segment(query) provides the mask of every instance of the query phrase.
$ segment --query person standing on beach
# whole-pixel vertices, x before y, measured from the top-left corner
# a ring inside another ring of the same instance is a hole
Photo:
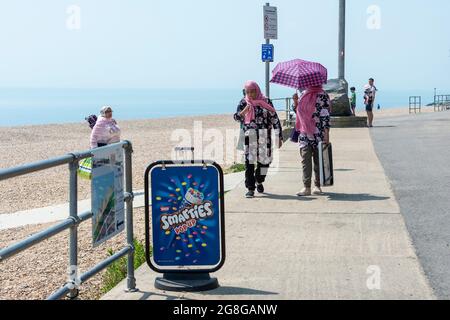
[[[318,146],[321,141],[326,144],[330,143],[330,108],[331,104],[329,96],[324,90],[322,86],[308,87],[301,96],[297,110],[296,131],[300,133],[298,139],[300,150],[300,154],[302,159],[303,179],[304,189],[297,194],[298,197],[323,194],[320,183],[319,154]],[[315,187],[313,191],[311,189],[313,165],[314,163],[315,183]]]
[[[120,135],[121,131],[117,123],[112,117],[113,110],[110,106],[104,106],[101,110],[98,119],[95,124],[92,130],[90,138],[90,145],[91,149],[96,149],[94,148],[105,146],[109,144],[120,142]]]
[[[366,107],[366,111],[368,116],[368,127],[373,127],[374,114],[373,113],[374,104],[376,96],[377,89],[374,85],[374,79],[370,78],[368,83],[364,88],[364,102]]]
[[[278,146],[280,149],[283,143],[282,129],[281,124],[276,111],[271,101],[266,98],[262,93],[257,83],[253,81],[248,81],[245,85],[246,96],[237,107],[237,111],[234,115],[234,119],[242,124],[245,134],[245,164],[246,170],[245,175],[246,179],[245,182],[247,190],[246,198],[254,198],[255,194],[255,189],[260,193],[264,193],[264,183],[271,163],[273,159],[272,150],[272,129],[274,129],[279,138],[279,142]]]
[[[356,93],[356,89],[357,88],[354,87],[350,88],[351,92],[351,100],[350,98],[351,107],[353,115],[354,116],[356,116],[356,100],[357,98]]]

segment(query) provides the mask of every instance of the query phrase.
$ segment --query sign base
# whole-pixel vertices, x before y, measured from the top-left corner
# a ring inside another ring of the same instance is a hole
[[[219,284],[217,278],[211,278],[209,273],[165,273],[162,278],[160,277],[156,278],[155,283],[155,288],[165,291],[182,292],[194,292],[207,291],[215,289],[219,287]]]

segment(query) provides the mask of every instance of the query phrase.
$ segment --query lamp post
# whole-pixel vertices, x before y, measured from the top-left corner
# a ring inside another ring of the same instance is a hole
[[[341,80],[345,80],[345,42],[346,10],[346,0],[340,0],[339,5],[339,58],[338,63],[339,75],[339,79]]]

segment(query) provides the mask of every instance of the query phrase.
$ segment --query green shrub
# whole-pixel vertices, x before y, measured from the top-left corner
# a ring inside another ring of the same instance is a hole
[[[101,293],[104,294],[108,292],[112,289],[121,281],[126,278],[127,270],[127,257],[123,257],[113,263],[107,267],[106,271],[103,276],[103,284],[101,289]],[[140,242],[136,239],[134,239],[135,254],[134,255],[134,265],[135,269],[136,269],[146,262],[145,251],[145,246]],[[115,254],[115,253],[112,249],[108,249],[108,255],[111,256]]]
[[[227,174],[241,172],[245,171],[245,164],[239,164],[235,163],[230,167],[224,170],[224,173]]]

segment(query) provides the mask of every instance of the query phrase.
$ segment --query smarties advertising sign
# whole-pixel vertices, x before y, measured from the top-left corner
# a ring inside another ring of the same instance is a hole
[[[147,169],[145,177],[146,191],[146,234],[147,262],[152,269],[160,273],[175,272],[215,272],[223,265],[225,257],[224,228],[223,173],[220,167],[212,162],[200,162],[187,165],[170,162],[158,162],[153,164]],[[150,200],[151,202],[151,216],[150,213]],[[152,250],[150,257],[150,245]]]

